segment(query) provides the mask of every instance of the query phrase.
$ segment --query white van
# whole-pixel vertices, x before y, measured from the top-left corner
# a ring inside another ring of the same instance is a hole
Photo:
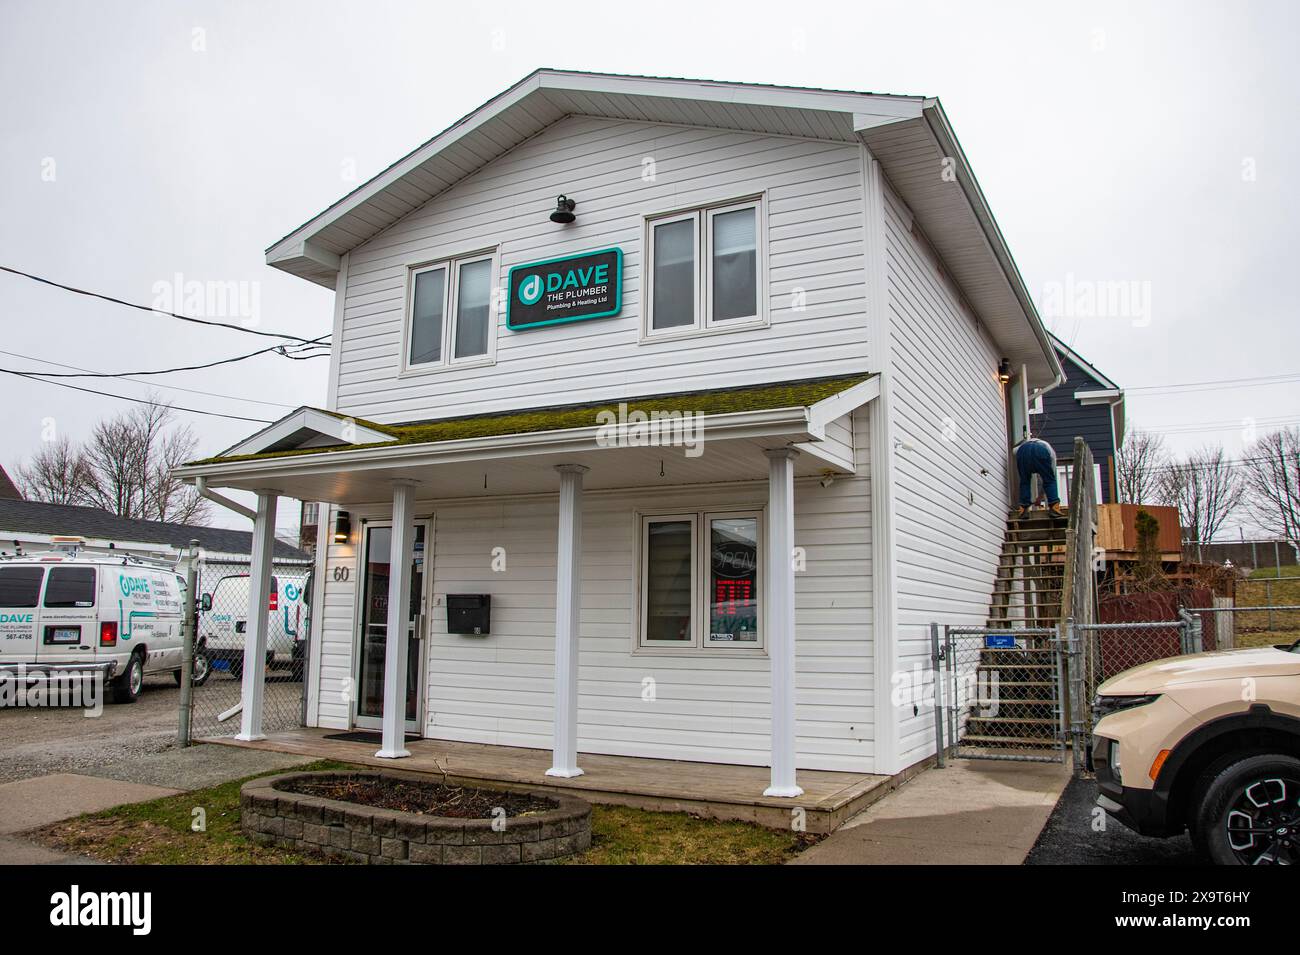
[[[185,580],[169,568],[128,558],[78,554],[73,550],[0,559],[0,669],[12,672],[101,672],[116,703],[132,703],[140,696],[145,673],[174,672],[179,683]]]
[[[198,648],[214,669],[226,671],[233,679],[242,679],[245,640],[247,632],[250,577],[245,573],[226,575],[218,579],[211,592],[202,595],[200,609]],[[266,666],[270,669],[289,669],[295,679],[300,679],[307,635],[306,606],[306,575],[272,574],[268,612]]]

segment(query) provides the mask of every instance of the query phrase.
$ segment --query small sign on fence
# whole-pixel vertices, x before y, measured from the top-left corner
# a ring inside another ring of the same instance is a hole
[[[990,634],[985,636],[985,646],[989,649],[1014,649],[1018,646],[1014,634]]]

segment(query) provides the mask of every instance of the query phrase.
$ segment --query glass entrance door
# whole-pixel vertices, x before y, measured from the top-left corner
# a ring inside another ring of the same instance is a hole
[[[382,723],[388,626],[388,596],[392,534],[391,526],[370,524],[365,529],[362,574],[362,604],[358,666],[358,701],[356,725],[378,728]],[[425,557],[428,528],[425,522],[415,524],[411,580],[406,619],[407,658],[406,677],[406,721],[408,731],[419,732],[419,689],[422,670],[422,633],[425,605]]]

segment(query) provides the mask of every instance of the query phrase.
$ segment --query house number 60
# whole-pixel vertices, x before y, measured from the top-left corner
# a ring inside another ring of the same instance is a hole
[[[348,581],[350,573],[350,568],[344,565],[336,565],[333,570],[333,580],[336,582]]]

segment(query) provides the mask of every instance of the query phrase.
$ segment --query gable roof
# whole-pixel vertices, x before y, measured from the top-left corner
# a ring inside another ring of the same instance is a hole
[[[251,554],[252,532],[176,523],[121,518],[102,509],[88,506],[64,505],[22,500],[0,500],[0,544],[6,543],[3,534],[11,532],[57,536],[62,535],[121,542],[165,544],[177,549],[187,548],[193,538],[206,550],[232,554]],[[273,556],[278,559],[309,559],[308,553],[276,539]]]
[[[1100,385],[1104,388],[1122,391],[1121,387],[1072,349],[1052,333],[1051,340],[1058,353],[1066,358],[1081,369]]]
[[[14,483],[2,466],[0,466],[0,499],[19,500],[23,500],[23,495]]]
[[[477,108],[270,246],[265,253],[269,265],[332,289],[344,255],[498,157],[567,116],[578,115],[729,129],[865,145],[907,206],[986,327],[1014,365],[1026,365],[1032,387],[1050,387],[1060,381],[1060,367],[1032,299],[937,98],[698,80],[539,69]],[[941,168],[951,168],[951,178],[935,174]]]

